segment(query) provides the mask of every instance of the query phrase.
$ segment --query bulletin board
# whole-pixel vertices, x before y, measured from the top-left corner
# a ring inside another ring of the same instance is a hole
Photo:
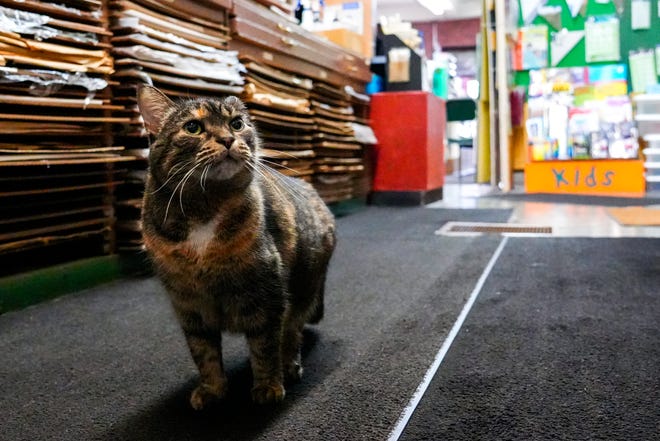
[[[619,19],[620,59],[619,63],[628,63],[628,55],[630,51],[642,49],[653,49],[660,44],[660,20],[658,8],[659,2],[655,0],[650,0],[650,28],[633,30],[631,23],[632,0],[620,0],[603,3],[602,0],[586,0],[586,9],[584,15],[578,14],[573,18],[566,0],[547,0],[546,6],[561,8],[560,18],[561,23],[558,29],[549,21],[538,14],[529,24],[524,24],[523,11],[521,4],[522,0],[516,0],[519,6],[518,26],[543,25],[548,26],[548,39],[552,38],[553,33],[565,28],[569,31],[584,31],[586,21],[589,17],[608,16],[616,15]],[[548,67],[574,67],[613,63],[612,61],[597,63],[586,63],[585,40],[583,37],[566,55],[556,66],[550,65],[551,48],[548,40]],[[514,80],[515,84],[525,86],[529,84],[529,70],[516,70]],[[623,10],[619,13],[617,9],[617,2],[621,5]]]

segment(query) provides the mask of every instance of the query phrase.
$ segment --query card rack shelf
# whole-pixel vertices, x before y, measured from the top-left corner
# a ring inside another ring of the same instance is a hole
[[[99,0],[64,0],[54,3],[32,0],[20,1],[0,1],[0,12],[4,18],[0,48],[0,133],[0,277],[65,261],[113,253],[115,249],[113,191],[124,179],[123,146],[113,143],[112,124],[127,122],[127,118],[111,114],[116,108],[111,101],[109,75],[113,69],[105,5]]]
[[[255,62],[248,58],[241,58],[247,70],[245,92],[242,97],[248,108],[262,140],[261,163],[286,175],[299,178],[311,182],[315,157],[313,139],[315,124],[311,103],[312,82],[309,78],[305,78]]]
[[[364,58],[306,31],[294,23],[289,2],[278,0],[183,0],[169,3],[156,0],[0,0],[0,14],[5,19],[15,17],[16,29],[0,29],[0,277],[88,257],[142,251],[140,211],[148,158],[148,138],[135,100],[138,83],[153,84],[174,99],[181,97],[239,95],[246,100],[264,140],[264,159],[280,172],[312,182],[327,203],[366,195],[370,187],[364,144],[355,137],[351,124],[368,125],[369,99],[363,94],[371,75]],[[36,24],[28,28],[17,26],[28,21]]]
[[[262,135],[266,149],[264,158],[273,167],[288,175],[302,178],[310,182],[316,187],[324,201],[328,204],[366,195],[369,185],[365,178],[365,147],[356,139],[353,124],[359,120],[362,124],[367,125],[369,99],[363,92],[371,76],[364,59],[305,30],[286,18],[253,1],[234,2],[230,23],[232,35],[229,46],[239,53],[247,68],[245,99],[248,103]],[[347,90],[355,91],[352,95]]]
[[[315,134],[314,143],[316,156],[313,183],[323,199],[329,203],[354,198],[355,178],[364,172],[362,146],[357,141],[354,130],[352,125],[356,119],[350,96],[343,88],[316,81],[314,86],[312,103],[317,127]]]

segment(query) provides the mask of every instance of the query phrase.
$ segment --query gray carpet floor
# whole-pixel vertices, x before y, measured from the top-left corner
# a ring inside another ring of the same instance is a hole
[[[400,439],[405,440],[660,440],[660,239],[517,239],[509,239],[463,326]]]
[[[435,236],[433,232],[448,221],[505,221],[511,213],[506,210],[459,210],[412,208],[369,208],[338,220],[339,244],[330,269],[326,293],[326,316],[319,326],[310,327],[305,336],[303,381],[289,388],[284,404],[274,407],[257,407],[249,401],[250,375],[244,339],[236,336],[223,340],[224,357],[230,380],[230,394],[225,402],[198,414],[188,407],[188,395],[195,384],[196,372],[166,297],[159,283],[153,278],[122,281],[0,316],[0,390],[1,440],[31,440],[377,440],[386,439],[439,348],[501,239],[489,236],[468,238]]]
[[[234,335],[222,341],[231,390],[226,401],[199,413],[189,409],[188,398],[198,376],[161,285],[153,278],[124,280],[0,316],[0,441],[8,440],[173,440],[386,440],[421,380],[502,238],[497,236],[443,237],[432,234],[446,221],[506,221],[510,211],[371,207],[338,220],[339,244],[331,265],[327,287],[325,320],[305,332],[304,380],[288,389],[284,404],[262,408],[249,402],[250,372],[244,339]],[[401,440],[533,440],[558,439],[658,440],[660,391],[660,239],[509,238],[466,321],[404,431]]]

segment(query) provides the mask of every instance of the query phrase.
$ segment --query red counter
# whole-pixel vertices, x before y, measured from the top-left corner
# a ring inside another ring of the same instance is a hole
[[[379,204],[414,205],[424,204],[442,198],[442,187],[444,183],[444,137],[446,121],[444,101],[431,93],[415,91],[413,92],[385,92],[372,95],[370,119],[378,141],[373,188],[372,203]]]

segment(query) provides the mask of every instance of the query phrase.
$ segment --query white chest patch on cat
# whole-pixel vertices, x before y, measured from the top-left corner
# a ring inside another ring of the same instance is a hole
[[[204,254],[209,244],[214,237],[218,222],[217,219],[213,219],[205,224],[200,224],[192,227],[188,235],[187,240],[188,246],[200,254]]]

